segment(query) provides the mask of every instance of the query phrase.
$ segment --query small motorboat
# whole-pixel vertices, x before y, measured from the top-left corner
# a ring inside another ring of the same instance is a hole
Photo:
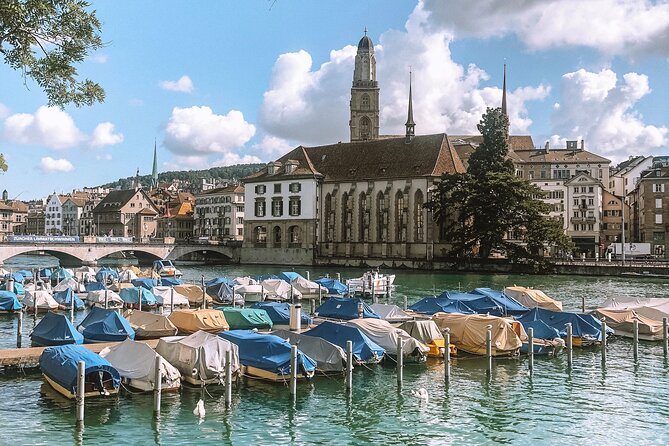
[[[155,297],[158,305],[165,307],[173,306],[173,308],[180,309],[186,309],[190,307],[190,304],[188,298],[175,290],[170,286],[155,286],[151,291]]]
[[[106,309],[94,306],[77,328],[79,332],[83,334],[85,341],[91,343],[114,342],[120,342],[127,338],[134,339],[135,333],[129,322],[114,310]]]
[[[55,285],[52,289],[53,292],[63,291],[70,288],[76,292],[87,292],[86,287],[83,283],[78,282],[74,277],[69,277],[62,280]]]
[[[424,362],[427,358],[430,348],[410,335],[402,329],[393,326],[385,320],[369,318],[367,319],[353,319],[345,324],[359,328],[370,339],[385,350],[386,354],[397,357],[398,351],[398,342],[403,342],[403,348],[402,352],[405,360],[415,362]]]
[[[272,381],[284,381],[289,379],[291,371],[291,344],[282,338],[269,334],[263,334],[248,330],[232,330],[221,332],[218,336],[237,345],[239,349],[241,368],[243,374]],[[298,349],[297,359],[298,377],[305,378],[312,377],[316,368],[316,362]]]
[[[316,362],[316,367],[317,371],[329,373],[330,372],[340,372],[344,371],[346,358],[344,350],[340,347],[320,337],[309,336],[288,330],[276,330],[270,333],[287,341],[293,345],[297,345],[300,351]]]
[[[108,360],[119,373],[124,385],[141,392],[149,392],[154,390],[155,384],[155,372],[156,352],[145,343],[127,339],[121,343],[112,347],[107,347],[100,352],[100,356]],[[162,357],[160,369],[161,373],[161,392],[179,391],[181,382],[181,375],[179,371]]]
[[[130,323],[130,325],[135,332],[135,339],[153,339],[168,336],[173,336],[177,335],[178,331],[177,327],[164,315],[129,309],[124,314],[125,319]]]
[[[540,308],[553,311],[562,311],[562,302],[554,299],[545,294],[543,291],[536,289],[513,285],[515,286],[504,288],[504,294],[514,299],[523,305],[528,308]]]
[[[432,318],[442,332],[447,328],[451,331],[451,342],[461,351],[476,355],[486,355],[486,340],[487,326],[492,325],[491,333],[492,339],[492,356],[513,356],[518,354],[523,342],[514,330],[509,320],[500,317],[475,314],[441,313],[435,313]]]
[[[102,267],[96,272],[95,277],[96,281],[101,282],[107,285],[119,280],[119,276],[118,272],[114,270],[109,267]]]
[[[357,364],[375,364],[380,362],[384,358],[385,350],[373,341],[358,328],[359,327],[329,321],[325,321],[315,327],[303,333],[304,335],[318,337],[338,346],[345,351],[346,347],[347,341],[352,341],[353,355],[354,359]]]
[[[199,331],[186,337],[180,336],[160,338],[155,351],[180,371],[183,381],[196,386],[207,384],[219,384],[223,382],[225,376],[226,354],[228,350],[232,351],[231,369],[233,374],[238,372],[240,367],[238,348],[234,343],[203,331]]]
[[[398,327],[404,330],[410,335],[429,347],[428,357],[443,357],[445,346],[445,339],[439,328],[433,320],[411,320],[403,323]],[[451,355],[455,356],[457,353],[457,348],[452,344],[449,346]]]
[[[229,326],[222,311],[214,309],[183,309],[173,311],[168,318],[177,328],[180,334],[188,335],[200,331],[204,331],[215,334],[225,330],[229,330]]]
[[[314,281],[327,289],[327,293],[322,297],[328,297],[337,296],[342,297],[348,295],[349,290],[347,285],[335,279],[326,277],[322,277]]]
[[[84,381],[84,397],[107,396],[118,393],[120,385],[120,373],[105,359],[80,345],[64,345],[45,348],[39,359],[39,366],[46,382],[59,393],[70,399],[76,398],[77,388],[78,363],[82,360],[85,364]]]
[[[594,318],[593,315],[568,312],[557,312],[536,307],[517,319],[525,328],[525,332],[531,326],[537,334],[545,326],[556,329],[560,337],[566,339],[566,324],[571,322],[572,328],[572,338],[573,346],[579,347],[597,344],[601,343],[601,322]],[[539,337],[536,333],[534,337]],[[613,333],[612,329],[609,333]]]
[[[0,290],[0,313],[12,313],[21,311],[23,307],[17,297],[16,293],[9,291]]]
[[[273,323],[267,312],[263,309],[245,308],[221,307],[220,310],[223,311],[225,318],[231,330],[248,330],[252,329],[263,330],[269,330],[273,328]]]
[[[198,307],[202,306],[204,300],[206,300],[208,306],[213,302],[213,298],[205,293],[202,288],[196,285],[190,284],[184,284],[182,285],[178,285],[173,287],[175,291],[187,297],[190,307]]]
[[[278,326],[285,327],[289,327],[290,323],[290,309],[291,305],[289,303],[277,302],[271,302],[268,301],[264,302],[257,302],[251,306],[251,308],[264,310],[268,315],[273,324],[273,328],[277,328]],[[301,326],[307,327],[313,324],[313,321],[306,312],[301,312]]]
[[[302,298],[302,294],[294,287],[284,280],[277,278],[268,278],[261,281],[261,285],[265,291],[265,300],[282,301],[298,300]]]
[[[161,277],[182,277],[182,272],[175,267],[171,260],[154,260],[152,271]]]
[[[59,304],[59,309],[64,310],[69,310],[74,303],[75,311],[85,310],[85,305],[83,301],[79,298],[71,288],[67,288],[66,290],[54,292],[53,297],[55,301]]]
[[[48,312],[35,327],[30,335],[33,345],[42,346],[52,346],[72,344],[81,344],[85,341],[82,334],[78,332],[66,315],[57,313]]]
[[[98,307],[105,308],[105,304],[108,309],[118,309],[123,308],[124,302],[121,298],[115,291],[109,290],[96,290],[94,291],[89,291],[86,296],[86,304],[91,307]]]
[[[52,295],[49,291],[41,290],[33,291],[27,291],[23,299],[23,305],[26,310],[26,312],[31,313],[35,312],[35,306],[38,313],[41,312],[45,312],[57,310],[59,306],[58,302],[54,299]]]
[[[125,287],[120,290],[119,294],[121,298],[125,303],[126,307],[131,308],[154,308],[157,306],[157,302],[156,298],[150,290],[144,287],[139,287],[133,286],[131,287]]]
[[[323,318],[342,320],[348,320],[360,318],[371,318],[380,319],[380,316],[368,305],[359,298],[335,297],[330,297],[317,308],[315,313],[318,317]],[[361,314],[358,312],[362,310]]]
[[[392,291],[395,278],[395,275],[389,274],[391,275],[381,274],[378,270],[365,272],[362,277],[350,279],[346,280],[346,284],[352,294],[362,296],[381,295],[388,294]]]
[[[373,303],[370,307],[380,318],[387,321],[391,323],[398,323],[413,320],[415,317],[407,313],[398,306],[391,304]]]
[[[316,282],[307,279],[295,272],[282,272],[277,276],[288,283],[296,290],[300,293],[302,299],[310,299],[324,296],[328,294],[328,288],[325,287]]]
[[[150,291],[154,288],[152,287],[158,286],[158,280],[153,278],[135,278],[137,279],[133,279],[129,282],[131,283],[133,287],[142,287]]]

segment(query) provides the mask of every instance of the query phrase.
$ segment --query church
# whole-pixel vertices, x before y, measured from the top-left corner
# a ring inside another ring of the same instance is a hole
[[[376,74],[376,62],[373,43],[366,32],[358,44],[352,83],[350,107],[350,142],[311,147],[299,146],[254,174],[244,179],[246,211],[242,262],[307,265],[314,264],[425,267],[449,253],[450,245],[423,205],[428,200],[435,184],[444,173],[465,172],[465,167],[456,147],[462,142],[445,134],[416,135],[413,114],[411,80],[408,89],[407,119],[405,136],[380,136],[380,90]]]

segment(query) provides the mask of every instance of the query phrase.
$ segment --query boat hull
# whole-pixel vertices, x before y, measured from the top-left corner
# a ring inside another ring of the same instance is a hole
[[[47,375],[48,374],[42,373],[45,380],[55,391],[69,399],[76,399],[76,394],[71,392],[59,384],[54,380]],[[85,390],[84,395],[86,398],[95,397],[108,396],[102,394],[98,391],[93,389],[93,385],[87,382],[85,386]],[[114,388],[110,385],[111,379],[103,382],[106,391],[111,395],[117,394],[119,390],[118,388]]]
[[[250,366],[246,366],[242,365],[241,368],[242,374],[275,382],[282,382],[286,381],[290,379],[290,374],[281,374],[273,372]],[[297,379],[300,380],[308,379],[313,376],[313,372],[311,372],[306,375],[302,374],[298,374]]]

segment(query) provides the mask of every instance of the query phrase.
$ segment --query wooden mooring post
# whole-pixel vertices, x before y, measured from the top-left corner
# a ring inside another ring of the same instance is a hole
[[[534,367],[534,337],[533,328],[529,326],[528,331],[528,344],[529,366],[529,372],[530,376],[532,375]]]
[[[77,426],[83,426],[84,422],[85,396],[85,362],[79,360],[77,370],[77,377],[76,400],[76,418]]]
[[[486,338],[485,342],[486,352],[486,368],[488,376],[490,377],[492,370],[492,325],[486,325]]]
[[[397,344],[397,380],[398,388],[402,389],[401,388],[403,384],[403,364],[404,360],[403,355],[403,351],[404,343],[400,336],[398,337]]]
[[[161,370],[162,364],[162,359],[160,355],[156,353],[155,360],[154,383],[154,401],[153,410],[155,415],[158,416],[160,415],[161,405],[162,379],[162,374]]]

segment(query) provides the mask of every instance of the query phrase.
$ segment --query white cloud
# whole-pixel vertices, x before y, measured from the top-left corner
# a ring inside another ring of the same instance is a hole
[[[98,155],[96,155],[96,160],[101,161],[111,161],[112,159],[112,155],[108,153],[104,154]]]
[[[165,146],[175,154],[183,156],[201,156],[216,153],[222,153],[226,154],[235,148],[240,148],[252,138],[256,131],[255,126],[245,121],[242,111],[232,110],[225,115],[216,115],[211,108],[204,106],[194,106],[189,108],[183,108],[175,107],[166,127]]]
[[[1,102],[0,105],[0,119],[4,119],[5,117],[9,116],[10,112],[9,108],[3,104]]]
[[[609,69],[605,69],[599,72],[591,72],[582,69],[562,76],[561,101],[554,105],[552,120],[554,134],[551,138],[551,144],[563,146],[566,139],[585,139],[587,147],[597,153],[618,161],[630,155],[645,153],[669,145],[668,128],[645,124],[641,115],[633,109],[635,104],[651,91],[646,75],[634,73],[624,74],[620,83],[616,73]]]
[[[85,140],[85,136],[78,128],[70,115],[57,107],[40,106],[34,114],[22,113],[14,114],[6,118],[4,125],[5,137],[12,142],[22,144],[33,144],[46,146],[55,149],[64,149],[76,146]]]
[[[228,166],[232,165],[241,164],[260,163],[261,159],[256,156],[252,155],[240,155],[233,152],[227,153],[221,158],[213,162],[213,166]]]
[[[90,57],[90,60],[96,63],[103,64],[107,62],[108,60],[108,55],[104,54],[95,54]]]
[[[45,157],[40,159],[40,167],[44,173],[59,172],[70,172],[74,170],[74,167],[71,162],[63,158],[59,159],[55,159],[51,157]]]
[[[251,146],[252,149],[262,154],[264,158],[270,160],[279,157],[294,148],[287,140],[270,135],[265,135],[260,142]]]
[[[183,92],[188,93],[192,92],[194,87],[192,82],[189,76],[183,75],[176,81],[161,81],[159,84],[160,88],[170,91]]]
[[[92,134],[90,141],[90,145],[93,147],[100,147],[110,145],[115,145],[123,142],[124,138],[123,134],[119,133],[114,133],[114,125],[110,122],[105,122],[97,125]]]
[[[608,54],[631,54],[641,52],[653,52],[669,54],[669,4],[665,1],[632,0],[479,0],[473,2],[469,0],[420,0],[429,16],[428,24],[433,28],[449,30],[459,37],[498,37],[514,33],[529,49],[538,50],[571,46],[589,47]]]
[[[377,75],[380,84],[381,134],[404,134],[407,108],[409,64],[413,67],[414,76],[413,93],[415,122],[417,134],[445,132],[452,134],[477,132],[476,125],[488,106],[497,107],[501,102],[501,88],[480,86],[489,78],[488,74],[474,64],[465,67],[453,61],[449,46],[453,38],[452,33],[443,29],[436,29],[428,24],[428,15],[420,2],[406,23],[406,31],[388,31],[382,34],[376,47]],[[329,61],[312,71],[312,57],[305,51],[282,54],[274,65],[270,87],[265,93],[259,120],[264,129],[273,136],[306,144],[317,144],[348,140],[349,100],[356,47],[348,46],[331,52]],[[532,122],[527,115],[526,101],[544,99],[550,93],[550,86],[520,87],[506,94],[513,133],[525,133]]]

